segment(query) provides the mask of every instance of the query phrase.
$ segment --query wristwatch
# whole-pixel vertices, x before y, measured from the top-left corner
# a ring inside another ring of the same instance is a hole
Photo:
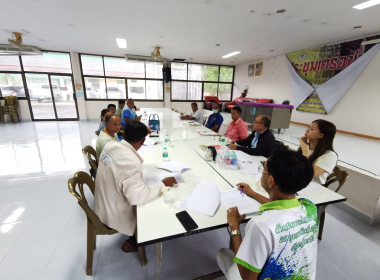
[[[240,230],[234,230],[232,231],[231,232],[231,236],[237,235],[241,235],[241,234]]]

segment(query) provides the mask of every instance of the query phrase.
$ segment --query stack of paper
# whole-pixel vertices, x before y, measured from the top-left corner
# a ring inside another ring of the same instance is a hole
[[[233,189],[220,192],[221,200],[224,206],[227,208],[237,207],[239,211],[240,214],[244,214],[248,215],[253,214],[259,211],[260,203],[252,198],[251,198],[244,194],[240,194],[240,192],[237,188],[233,188]]]
[[[250,155],[238,150],[234,150],[235,153],[238,158],[238,161],[243,162],[252,162],[253,158],[254,157]]]
[[[142,145],[138,151],[138,153],[141,153],[139,154],[146,152],[154,152],[158,150],[154,145],[146,145],[148,146],[143,145],[143,147]]]
[[[143,145],[147,146],[154,145],[158,142],[157,141],[151,138],[147,137],[145,140]]]
[[[220,193],[217,185],[213,182],[201,181],[191,194],[188,195],[181,204],[184,209],[190,210],[209,216],[214,216],[215,213],[220,203]]]
[[[241,162],[239,160],[238,165],[239,167],[241,172],[244,174],[258,175],[259,173],[257,164],[253,163],[249,163]]]
[[[197,133],[201,135],[202,136],[213,136],[217,135],[217,133],[213,131],[198,131]]]
[[[168,170],[171,172],[176,173],[181,173],[183,169],[184,170],[188,170],[191,169],[190,167],[180,162],[175,160],[173,160],[159,164],[156,168]]]
[[[165,178],[170,177],[175,177],[176,181],[177,180],[182,177],[180,173],[173,173],[165,172],[163,173],[150,173],[146,175],[143,176],[143,180],[146,185],[151,185],[160,182]]]

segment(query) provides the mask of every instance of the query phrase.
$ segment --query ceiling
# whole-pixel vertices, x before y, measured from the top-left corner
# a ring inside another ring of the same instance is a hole
[[[190,62],[237,65],[312,47],[380,32],[380,5],[360,11],[351,7],[366,0],[321,0],[317,1],[305,0],[212,0],[131,0],[119,1],[83,0],[79,1],[57,0],[20,0],[8,1],[2,11],[0,19],[0,44],[8,44],[7,39],[11,37],[11,32],[16,31],[23,33],[24,44],[37,46],[46,50],[71,51],[83,53],[122,56],[126,54],[149,55],[155,45],[162,46],[161,53],[167,59],[183,58]],[[128,49],[118,49],[115,38],[126,38]],[[234,51],[242,53],[224,60],[220,57]],[[285,13],[275,13],[280,9],[286,9]],[[361,29],[353,29],[360,24]]]

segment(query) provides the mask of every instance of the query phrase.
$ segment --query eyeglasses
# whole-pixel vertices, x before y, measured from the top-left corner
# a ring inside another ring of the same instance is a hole
[[[264,170],[264,166],[263,165],[258,167],[258,171],[261,173],[265,173],[269,175],[272,175]]]
[[[255,121],[254,123],[260,124],[264,124],[263,123]]]

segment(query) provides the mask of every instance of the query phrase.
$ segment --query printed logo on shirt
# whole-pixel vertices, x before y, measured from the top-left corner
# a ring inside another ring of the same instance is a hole
[[[104,147],[103,151],[100,161],[100,162],[106,166],[115,162],[115,161],[110,152],[110,151],[105,148]]]

